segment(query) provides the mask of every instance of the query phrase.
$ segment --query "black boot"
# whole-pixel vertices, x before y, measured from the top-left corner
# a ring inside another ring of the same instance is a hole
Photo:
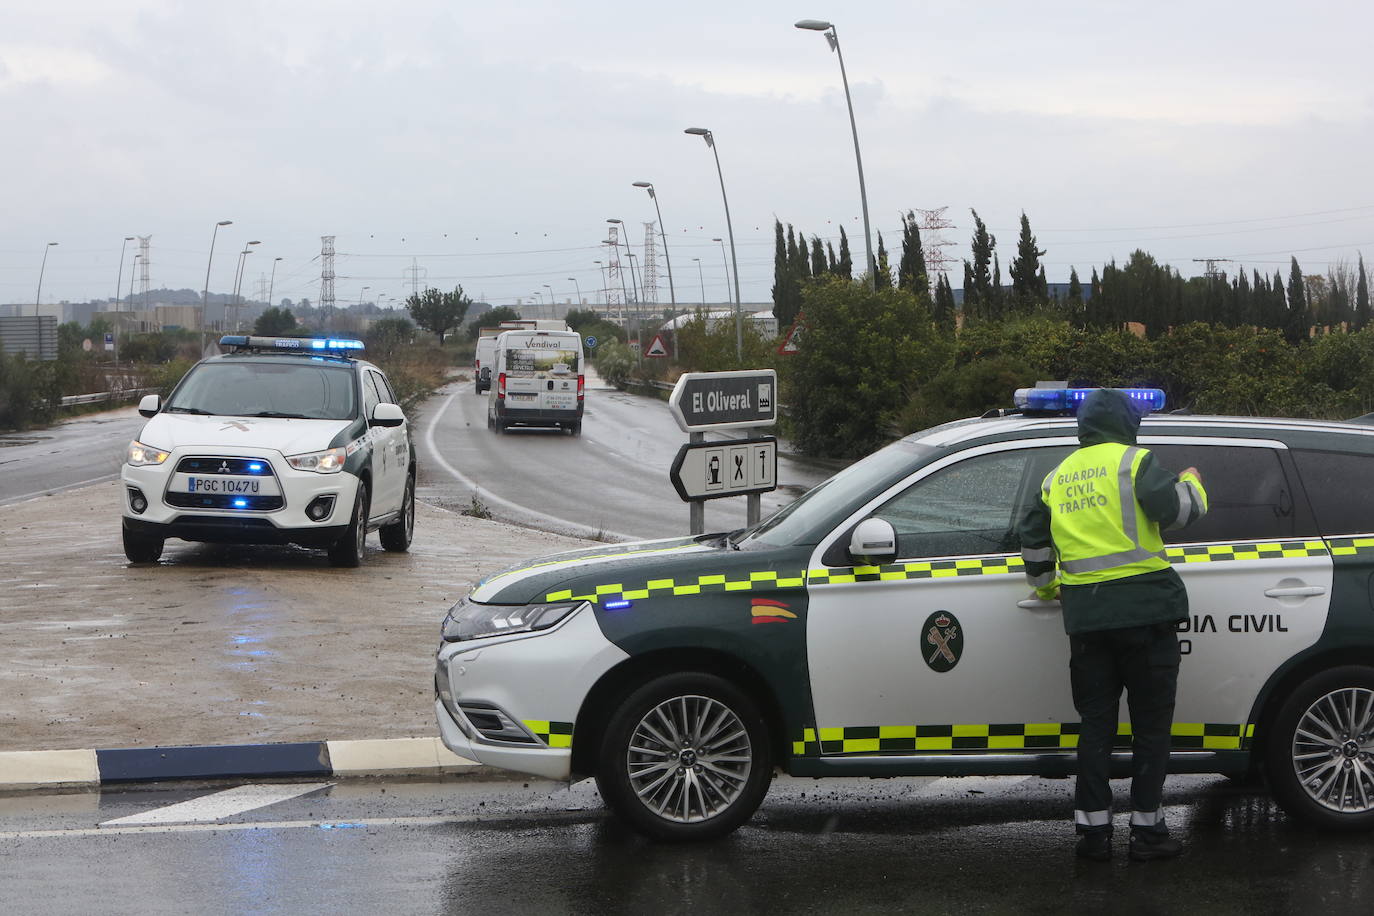
[[[1078,857],[1094,861],[1108,861],[1112,855],[1112,830],[1106,830],[1095,830],[1082,833],[1075,847],[1075,853]]]
[[[1146,861],[1176,857],[1182,853],[1183,849],[1182,843],[1165,832],[1142,830],[1132,830],[1129,843],[1129,856],[1134,861]]]

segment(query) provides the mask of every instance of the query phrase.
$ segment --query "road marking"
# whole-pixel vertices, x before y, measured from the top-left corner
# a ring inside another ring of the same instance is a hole
[[[369,818],[350,820],[306,820],[238,823],[203,823],[109,826],[82,828],[0,832],[0,841],[11,840],[53,838],[76,838],[100,836],[153,833],[197,833],[231,831],[314,828],[325,830],[402,826],[439,826],[530,820],[528,816],[515,813],[508,815],[472,815]],[[539,821],[573,822],[599,820],[608,816],[603,809],[591,812],[581,811],[539,813]]]
[[[252,784],[236,787],[145,812],[102,822],[100,829],[116,826],[140,826],[213,822],[305,795],[330,787],[332,782],[284,786]]]
[[[641,538],[623,533],[594,528],[536,511],[505,499],[489,490],[481,487],[444,459],[433,438],[434,431],[443,415],[459,392],[455,391],[445,401],[432,418],[425,431],[425,442],[430,451],[430,458],[464,486],[481,495],[482,501],[497,504],[516,514],[539,519],[575,531],[581,537],[617,539],[623,541],[635,541]]]
[[[54,495],[70,490],[97,483],[118,479],[121,474],[117,472],[70,484],[63,484],[26,494],[0,499],[0,505],[8,505],[43,496]]]

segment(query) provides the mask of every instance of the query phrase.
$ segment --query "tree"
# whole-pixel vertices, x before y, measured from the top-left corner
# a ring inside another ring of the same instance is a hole
[[[413,294],[406,300],[406,307],[416,324],[437,336],[442,347],[447,334],[461,325],[472,300],[464,294],[460,284],[452,292],[446,293],[430,287],[418,294]]]
[[[941,273],[937,280],[933,311],[933,320],[936,327],[946,337],[953,337],[957,324],[955,299],[947,275]]]
[[[366,332],[365,341],[370,359],[385,361],[390,360],[401,348],[410,344],[415,332],[415,327],[410,320],[400,316],[383,318],[373,322]]]
[[[811,273],[812,277],[822,277],[826,273],[828,269],[825,252],[820,237],[813,234],[811,245]]]
[[[881,231],[877,231],[878,245],[877,262],[876,266],[877,272],[876,284],[878,288],[892,288],[893,280],[887,253]]]
[[[1287,309],[1281,330],[1286,341],[1294,346],[1310,338],[1310,319],[1306,294],[1306,284],[1295,255],[1291,259],[1290,274],[1287,290]]]
[[[975,210],[970,210],[976,223],[971,240],[973,263],[965,262],[965,273],[964,306],[966,318],[992,319],[996,317],[996,302],[992,267],[996,242],[995,236],[991,235]]]
[[[255,322],[253,334],[263,336],[278,336],[297,330],[297,322],[295,316],[289,308],[270,307],[265,309]]]
[[[1370,321],[1370,303],[1368,283],[1362,253],[1359,257],[1357,286],[1356,291],[1356,302],[1353,323],[1353,329],[1358,331],[1364,329]]]
[[[466,331],[469,338],[475,340],[479,335],[480,329],[484,327],[498,327],[502,322],[519,320],[521,316],[516,310],[508,306],[498,306],[487,311],[467,325]]]
[[[908,211],[903,217],[902,253],[898,269],[898,287],[922,295],[930,295],[930,283],[918,225],[913,211]]]
[[[847,236],[844,227],[840,225],[840,246],[836,274],[844,279],[851,279],[853,270],[852,259]]]
[[[1048,297],[1042,278],[1040,258],[1046,254],[1046,250],[1040,250],[1036,239],[1031,231],[1028,218],[1023,210],[1021,217],[1017,253],[1010,268],[1013,296],[1020,307],[1024,308],[1033,304],[1045,301]]]
[[[800,284],[796,268],[798,257],[795,232],[789,224],[785,233],[782,223],[775,219],[775,243],[774,284],[772,290],[775,317],[780,327],[788,326],[795,318],[800,302]]]

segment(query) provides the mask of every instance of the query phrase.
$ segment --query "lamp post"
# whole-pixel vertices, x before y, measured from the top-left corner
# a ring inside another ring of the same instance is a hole
[[[119,292],[122,286],[122,270],[123,256],[127,247],[127,242],[134,239],[134,237],[124,237],[119,261],[119,270],[117,275],[116,294],[114,299],[115,311],[119,311],[120,301]]]
[[[38,316],[41,303],[41,290],[47,257],[49,249],[59,244],[57,241],[49,241],[43,249],[43,255],[38,278],[37,290],[36,295],[35,316]]]
[[[592,262],[597,265],[600,271],[602,278],[602,285],[601,289],[602,295],[603,305],[608,304],[607,287],[607,282],[604,263],[598,259]]]
[[[235,318],[234,327],[235,334],[239,329],[239,323],[241,304],[240,290],[242,277],[246,256],[252,253],[251,246],[260,245],[260,240],[248,241],[244,249],[240,252],[233,291],[233,301]]]
[[[362,286],[358,298],[357,307],[360,308],[363,302],[364,293],[372,287],[368,286]]]
[[[553,289],[550,284],[542,284],[544,288],[548,289],[550,298],[550,317],[551,319],[555,317],[554,313],[555,309],[555,297]]]
[[[728,204],[718,152],[715,145],[713,134],[709,129],[698,127],[684,129],[686,134],[701,136],[714,154],[718,172],[727,223],[727,232],[730,242],[731,259],[734,265],[735,316],[737,345],[737,362],[742,364],[742,336],[741,301],[734,239]]]
[[[701,303],[704,309],[705,304],[704,277],[702,270],[701,260],[698,256],[691,259],[697,264],[699,275],[699,280],[701,291]]]
[[[273,261],[270,280],[269,283],[269,291],[267,299],[268,308],[272,306],[272,301],[274,285],[275,273],[277,263],[284,259],[282,257],[276,257]]]
[[[673,307],[674,313],[676,304],[670,257],[666,240],[666,234],[654,186],[651,182],[643,181],[637,181],[632,183],[634,187],[638,187],[646,189],[651,199],[654,203],[660,230],[660,236],[663,243],[664,256],[670,287],[670,302]]]
[[[637,306],[639,299],[639,293],[633,267],[633,257],[627,235],[625,241],[627,256],[631,263],[631,289],[633,296],[632,302]],[[618,225],[623,225],[623,220],[615,218],[608,218],[607,223]]]
[[[725,275],[725,280],[727,288],[727,297],[728,299],[731,277],[728,260],[726,254],[725,242],[723,238],[712,238],[712,241],[720,244],[722,255],[723,267]]]
[[[131,265],[131,272],[130,291],[129,295],[131,307],[131,311],[134,311],[133,307],[134,301],[133,296],[133,292],[135,273],[137,265],[141,256],[141,253],[135,253]]]
[[[575,284],[576,294],[579,309],[582,304],[581,299],[582,299],[580,291],[580,284],[575,277],[566,278]]]
[[[877,285],[877,275],[871,240],[871,233],[864,176],[853,106],[845,68],[835,26],[828,21],[805,19],[794,24],[799,29],[824,32],[831,49],[836,53],[839,61],[853,137],[861,198],[868,269],[871,290],[876,291]]]
[[[207,266],[201,311],[202,345],[202,355],[206,346],[207,316],[208,302],[208,284],[213,256],[214,247],[218,229],[223,226],[232,225],[232,220],[223,220],[216,223],[212,236],[212,241],[207,262]]]

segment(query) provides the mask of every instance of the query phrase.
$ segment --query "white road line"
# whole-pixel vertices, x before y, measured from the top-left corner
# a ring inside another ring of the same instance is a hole
[[[97,483],[104,482],[116,479],[121,475],[117,472],[69,484],[63,484],[19,496],[7,497],[0,501],[0,505],[8,505],[47,495],[53,495],[73,489]]]
[[[153,833],[197,833],[231,831],[314,828],[328,830],[399,826],[424,826],[490,823],[527,819],[518,813],[505,815],[472,815],[369,818],[353,820],[306,820],[220,824],[202,823],[122,826],[0,832],[0,842],[8,840],[54,838],[76,838],[100,836]],[[605,810],[599,810],[590,814],[584,811],[538,813],[541,821],[579,821],[606,817]]]
[[[617,539],[623,541],[634,541],[643,539],[632,535],[595,528],[566,520],[530,509],[505,499],[489,490],[481,487],[444,459],[433,438],[434,430],[451,403],[460,392],[454,391],[433,416],[425,431],[425,441],[431,453],[430,458],[466,487],[482,494],[483,501],[496,504],[520,516],[531,517],[575,531],[582,537]]]
[[[200,823],[213,822],[315,792],[330,787],[332,782],[295,785],[267,785],[253,784],[236,787],[145,812],[103,822],[99,825],[102,830],[110,827]]]

